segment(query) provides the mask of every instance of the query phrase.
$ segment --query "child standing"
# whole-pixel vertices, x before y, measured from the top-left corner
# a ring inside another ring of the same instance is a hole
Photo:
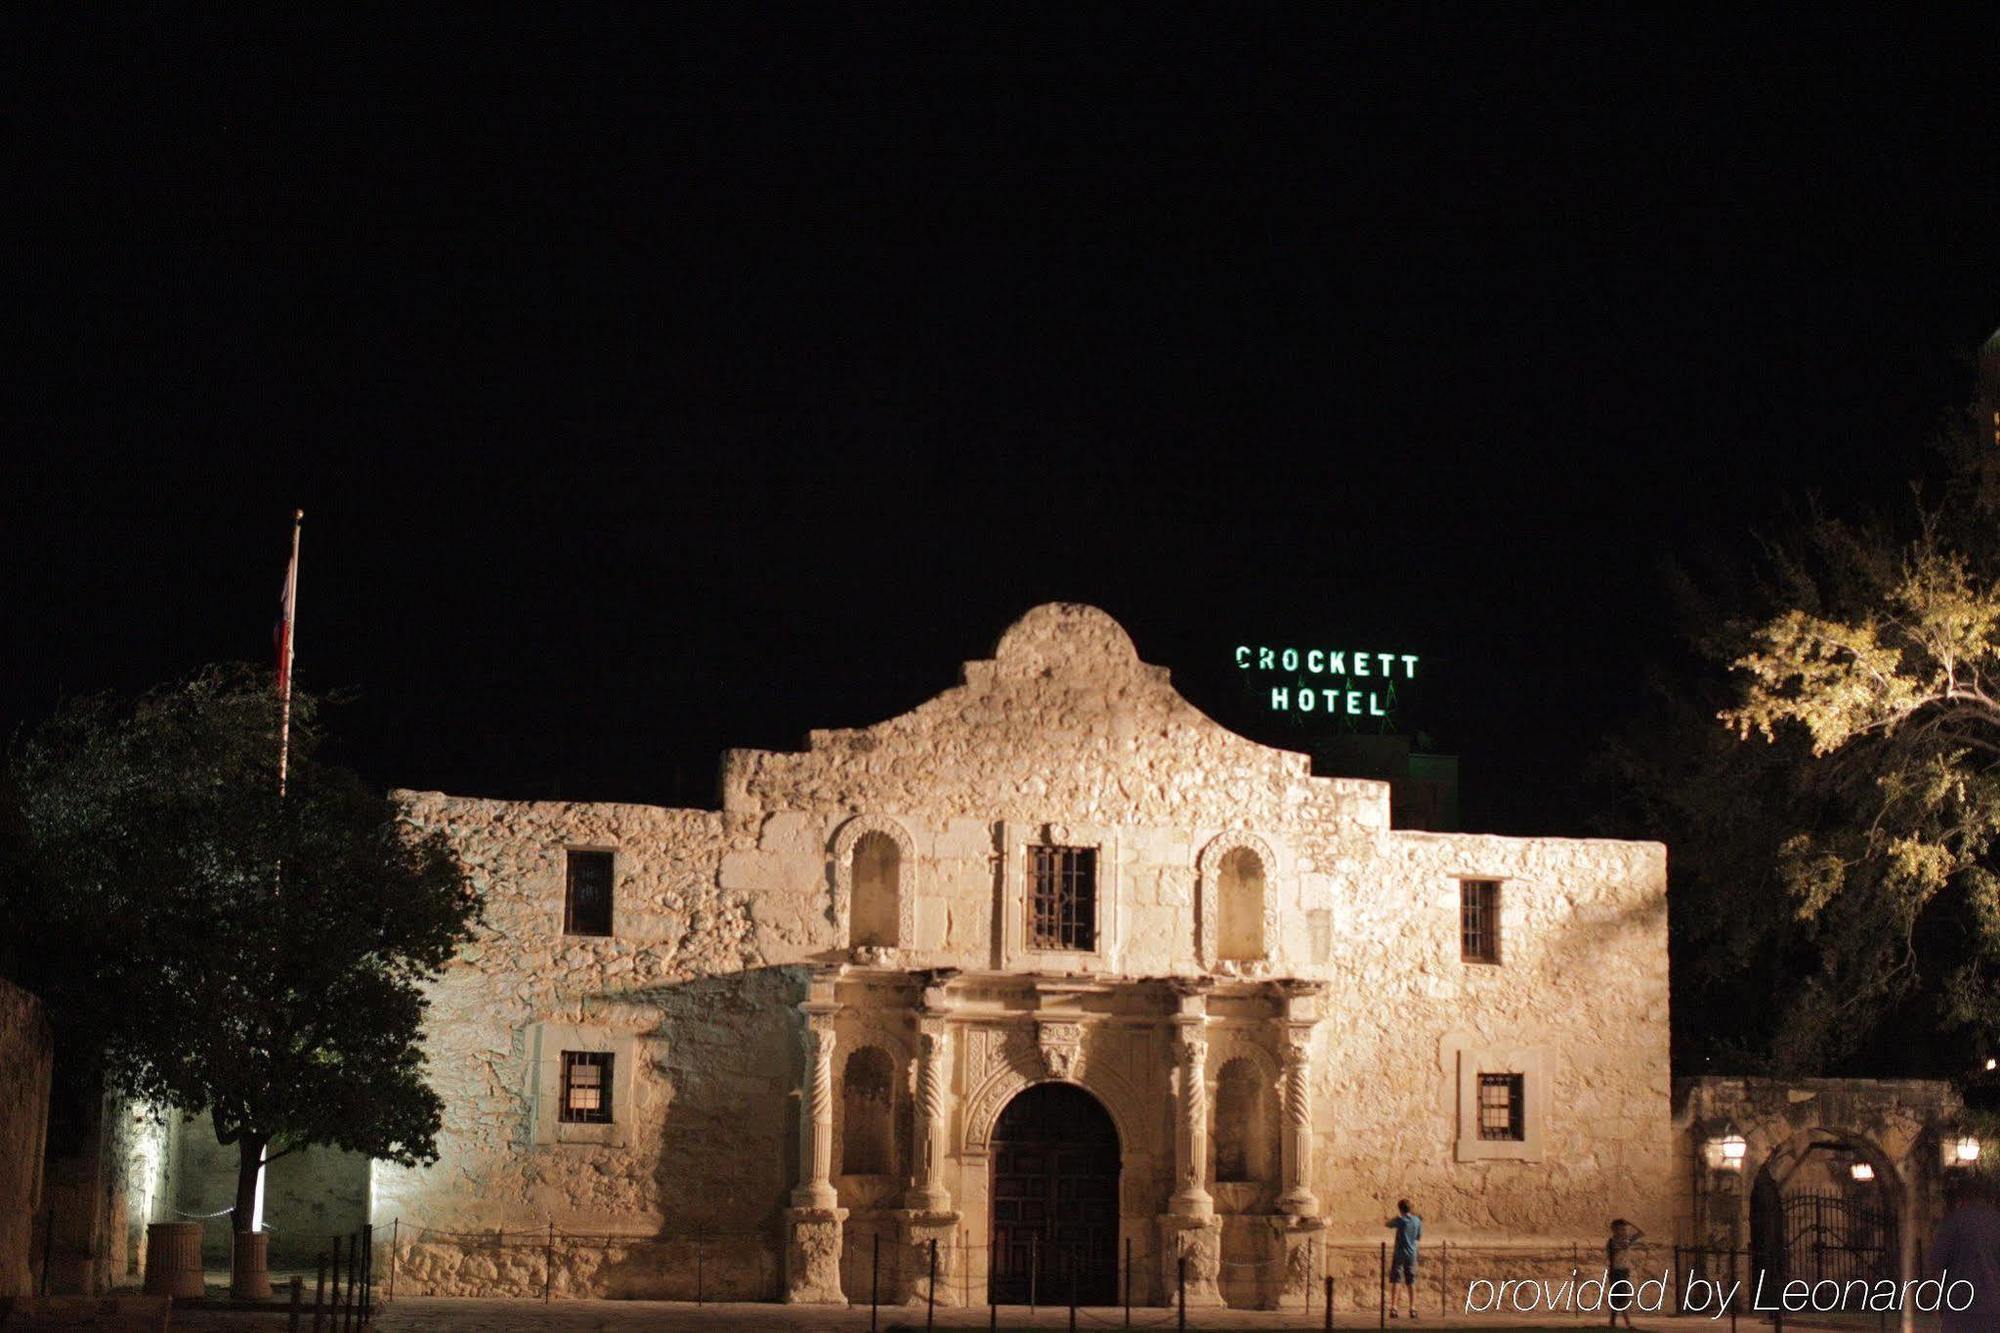
[[[1408,1314],[1411,1319],[1419,1318],[1415,1309],[1414,1274],[1418,1258],[1418,1244],[1422,1231],[1422,1219],[1412,1211],[1410,1201],[1402,1198],[1397,1204],[1398,1214],[1388,1219],[1385,1225],[1396,1232],[1388,1277],[1389,1317],[1397,1317],[1394,1292],[1399,1275],[1408,1293]]]
[[[1644,1234],[1625,1219],[1619,1218],[1611,1222],[1611,1233],[1605,1247],[1607,1263],[1607,1304],[1610,1310],[1609,1324],[1616,1328],[1619,1313],[1623,1311],[1627,1329],[1633,1328],[1629,1310],[1635,1301],[1636,1289],[1632,1281],[1630,1249]]]

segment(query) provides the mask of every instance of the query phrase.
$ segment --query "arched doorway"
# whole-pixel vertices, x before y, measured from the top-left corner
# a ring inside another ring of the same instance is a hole
[[[1802,1136],[1772,1152],[1752,1184],[1750,1211],[1753,1268],[1767,1272],[1767,1290],[1796,1279],[1808,1282],[1895,1279],[1900,1276],[1900,1248],[1892,1166],[1877,1148],[1863,1140],[1829,1131]]]
[[[1003,1110],[993,1132],[992,1171],[993,1300],[1002,1304],[1027,1304],[1031,1294],[1042,1304],[1067,1302],[1073,1277],[1078,1303],[1104,1305],[1117,1302],[1120,1144],[1112,1118],[1091,1094],[1070,1083],[1043,1083],[1021,1091]]]

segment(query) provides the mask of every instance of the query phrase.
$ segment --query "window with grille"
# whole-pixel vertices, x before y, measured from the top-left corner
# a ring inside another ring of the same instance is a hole
[[[1495,881],[1461,880],[1462,958],[1466,962],[1496,963],[1500,961],[1499,938],[1499,883]]]
[[[1095,947],[1096,905],[1096,848],[1031,846],[1029,852],[1029,948],[1091,952]]]
[[[610,1052],[583,1052],[565,1051],[562,1055],[562,1096],[559,1119],[565,1123],[612,1124],[612,1078],[613,1056]]]
[[[567,880],[564,933],[577,935],[608,936],[612,933],[612,899],[614,854],[607,851],[572,851],[567,852]]]
[[[1478,1135],[1481,1140],[1498,1141],[1524,1141],[1524,1076],[1520,1074],[1497,1074],[1481,1073],[1479,1077],[1478,1106]]]

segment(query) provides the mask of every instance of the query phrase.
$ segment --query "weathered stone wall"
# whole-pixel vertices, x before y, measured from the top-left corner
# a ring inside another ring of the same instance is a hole
[[[39,998],[0,979],[0,1299],[32,1291],[31,1252],[39,1246],[36,1223],[42,1203],[42,1173],[53,1055],[52,1039]]]
[[[311,1267],[321,1253],[331,1253],[333,1237],[349,1237],[367,1221],[371,1164],[365,1156],[327,1148],[311,1148],[283,1155],[266,1168],[263,1220],[270,1237],[268,1255],[273,1267]],[[237,1148],[218,1141],[211,1118],[205,1116],[178,1121],[173,1160],[177,1175],[174,1191],[179,1216],[204,1221],[203,1260],[211,1268],[227,1269],[230,1263],[232,1218],[238,1166]]]
[[[1658,1235],[1673,1223],[1664,853],[1658,845],[1392,831],[1385,783],[1311,777],[1306,759],[1235,737],[1185,702],[1102,612],[1043,606],[1008,630],[992,661],[966,664],[964,685],[875,728],[813,734],[804,753],[732,752],[725,761],[721,812],[405,795],[413,821],[448,831],[488,904],[485,930],[436,990],[428,1021],[430,1074],[449,1108],[440,1164],[417,1172],[376,1166],[374,1219],[450,1233],[542,1228],[656,1239],[711,1229],[775,1249],[799,1158],[800,1014],[810,970],[863,961],[892,983],[897,968],[961,968],[966,977],[1073,973],[1108,985],[1110,1000],[1081,1016],[1131,1089],[1125,1148],[1127,1227],[1166,1208],[1173,1135],[1166,1035],[1134,977],[1299,978],[1324,986],[1308,1071],[1313,1175],[1329,1243],[1372,1247],[1399,1195],[1415,1200],[1432,1238],[1599,1244],[1607,1218],[1623,1214]],[[1091,953],[1037,954],[1021,938],[1024,849],[1042,841],[1098,847],[1100,942]],[[630,1118],[612,1141],[562,1141],[548,1130],[547,1047],[580,1032],[619,1052]],[[895,945],[850,951],[851,878],[844,859],[864,831],[891,838],[901,858]],[[1245,844],[1265,863],[1265,958],[1217,959],[1215,868],[1224,849]],[[950,1054],[945,1176],[975,1245],[984,1237],[985,1157],[966,1151],[977,1042],[959,1039]],[[1530,1070],[1531,1143],[1498,1155],[1467,1146],[1466,1090],[1480,1069]],[[615,851],[615,934],[606,940],[562,935],[565,848]],[[403,1259],[409,1290],[490,1291],[507,1259],[444,1237]],[[1501,881],[1501,963],[1460,959],[1460,880]],[[1230,1042],[1275,1070],[1275,1035],[1249,999],[1238,1015],[1216,1012],[1209,1096]],[[747,1296],[775,1295],[773,1264],[761,1258],[722,1279]],[[907,1002],[870,1021],[911,1048]],[[1002,996],[980,1022],[1019,1029]],[[860,1037],[844,1015],[834,1068]],[[1224,1237],[1224,1262],[1262,1262]]]
[[[1785,1079],[1710,1076],[1675,1080],[1675,1105],[1680,1215],[1686,1237],[1707,1247],[1747,1250],[1759,1243],[1753,1232],[1753,1195],[1762,1176],[1773,1191],[1868,1193],[1838,1175],[1859,1161],[1874,1171],[1873,1195],[1895,1214],[1905,1272],[1913,1272],[1946,1208],[1951,1168],[1946,1163],[1965,1105],[1950,1084],[1929,1080]],[[1728,1131],[1742,1136],[1745,1146],[1740,1170],[1718,1172],[1705,1160],[1704,1145]]]

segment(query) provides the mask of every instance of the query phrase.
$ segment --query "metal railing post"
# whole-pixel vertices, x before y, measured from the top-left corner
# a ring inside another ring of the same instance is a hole
[[[879,1292],[879,1264],[880,1232],[871,1233],[870,1331],[874,1333],[878,1326]]]
[[[1378,1327],[1386,1328],[1387,1272],[1387,1242],[1379,1242],[1378,1269],[1379,1281],[1378,1304]]]
[[[1030,1234],[1029,1295],[1028,1306],[1031,1320],[1037,1306],[1039,1266],[1039,1232]]]
[[[933,1329],[936,1289],[938,1242],[933,1236],[928,1244],[928,1269],[926,1311],[926,1331]]]
[[[998,1270],[997,1266],[998,1246],[997,1234],[989,1237],[988,1274],[987,1279],[989,1302],[989,1330],[997,1330],[997,1292]]]
[[[365,1326],[371,1323],[374,1311],[373,1294],[373,1222],[366,1222],[362,1228],[363,1258],[363,1283],[361,1295],[361,1323]]]
[[[317,1274],[315,1292],[315,1301],[313,1313],[313,1333],[324,1333],[324,1303],[328,1266],[326,1252],[321,1252],[317,1257]]]
[[[395,1285],[400,1225],[400,1220],[398,1216],[392,1223],[392,1237],[391,1254],[388,1277],[387,1301],[393,1304],[395,1297]]]
[[[1077,1264],[1075,1252],[1073,1248],[1068,1254],[1067,1260],[1069,1268],[1069,1333],[1074,1333],[1077,1325]]]
[[[331,1282],[331,1301],[328,1316],[328,1324],[330,1328],[337,1331],[340,1325],[340,1309],[342,1238],[336,1235],[332,1239]]]
[[[1125,1241],[1125,1262],[1123,1287],[1124,1307],[1124,1323],[1126,1327],[1131,1327],[1132,1291],[1132,1255],[1133,1241],[1129,1235]]]
[[[287,1333],[299,1333],[302,1309],[303,1282],[301,1276],[295,1274],[290,1281]]]
[[[1324,1288],[1324,1329],[1329,1333],[1333,1328],[1333,1318],[1334,1278],[1329,1274],[1323,1276]]]
[[[39,1295],[48,1296],[54,1251],[55,1207],[52,1201],[45,1216],[42,1264]],[[152,1256],[148,1254],[149,1262]]]
[[[1184,1254],[1177,1259],[1177,1302],[1178,1308],[1177,1329],[1186,1330],[1186,1279],[1187,1259]]]
[[[696,1303],[698,1307],[703,1306],[705,1297],[704,1286],[704,1248],[702,1236],[697,1235],[694,1241],[696,1264]]]

